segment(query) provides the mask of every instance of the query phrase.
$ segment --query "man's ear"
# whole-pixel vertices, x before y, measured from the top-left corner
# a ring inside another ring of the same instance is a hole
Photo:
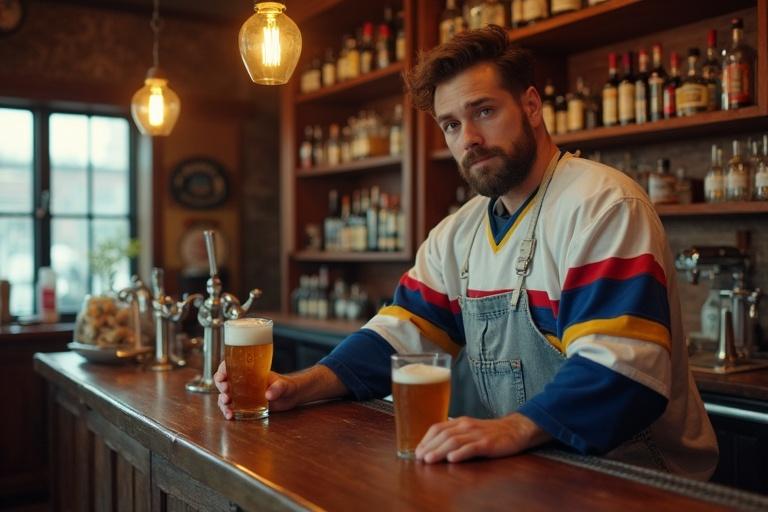
[[[530,85],[521,95],[521,106],[522,110],[528,118],[531,125],[534,129],[539,127],[543,123],[542,112],[542,101],[537,89]]]

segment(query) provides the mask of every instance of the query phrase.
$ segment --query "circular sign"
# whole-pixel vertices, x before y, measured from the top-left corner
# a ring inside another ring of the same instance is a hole
[[[175,200],[184,206],[196,209],[208,209],[220,206],[228,197],[228,184],[225,170],[221,164],[209,158],[190,158],[179,163],[174,169],[171,176],[171,191]]]
[[[25,0],[0,0],[0,35],[12,33],[20,27],[24,19],[26,10]]]

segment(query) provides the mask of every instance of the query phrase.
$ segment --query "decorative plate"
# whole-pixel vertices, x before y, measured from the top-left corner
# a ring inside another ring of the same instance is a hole
[[[195,209],[210,209],[220,205],[228,198],[228,183],[224,167],[213,159],[200,157],[195,157],[183,161],[174,168],[171,175],[171,192],[175,200],[184,206]]]
[[[128,347],[101,347],[94,345],[74,341],[67,344],[67,347],[80,355],[90,362],[94,363],[109,364],[121,364],[134,361],[140,356],[147,354],[152,351],[152,347],[142,347],[137,349],[132,346]]]

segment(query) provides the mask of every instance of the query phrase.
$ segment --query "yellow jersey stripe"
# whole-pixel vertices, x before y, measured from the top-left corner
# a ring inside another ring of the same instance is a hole
[[[455,358],[457,356],[462,347],[451,339],[444,331],[427,320],[419,316],[412,313],[401,306],[391,305],[383,308],[379,310],[379,314],[390,316],[406,321],[410,322],[418,328],[422,335],[437,345]]]
[[[563,353],[565,352],[565,348],[561,340],[554,335],[550,334],[545,334],[544,336],[550,344],[560,352]]]
[[[514,223],[510,227],[501,241],[497,244],[494,238],[490,223],[489,213],[486,213],[485,218],[486,233],[491,247],[495,253],[498,253],[516,230],[522,221],[535,203],[535,201],[531,200],[520,213]]]
[[[563,348],[567,348],[571,342],[581,337],[593,334],[609,335],[642,340],[658,344],[670,353],[671,349],[671,336],[669,330],[660,323],[628,315],[607,319],[597,319],[571,325],[565,331],[562,339]]]

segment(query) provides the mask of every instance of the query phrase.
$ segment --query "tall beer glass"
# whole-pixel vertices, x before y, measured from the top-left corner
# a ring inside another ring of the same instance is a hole
[[[451,390],[450,379],[451,356],[447,354],[433,353],[421,354],[398,354],[391,356],[392,380],[392,388],[394,401],[397,439],[397,452],[399,457],[411,459],[415,457],[415,449],[431,425],[447,420]]]
[[[268,402],[265,396],[273,353],[273,321],[262,318],[242,318],[225,322],[224,327],[225,360],[232,402],[231,406],[235,419],[246,420],[264,418],[268,416]]]

